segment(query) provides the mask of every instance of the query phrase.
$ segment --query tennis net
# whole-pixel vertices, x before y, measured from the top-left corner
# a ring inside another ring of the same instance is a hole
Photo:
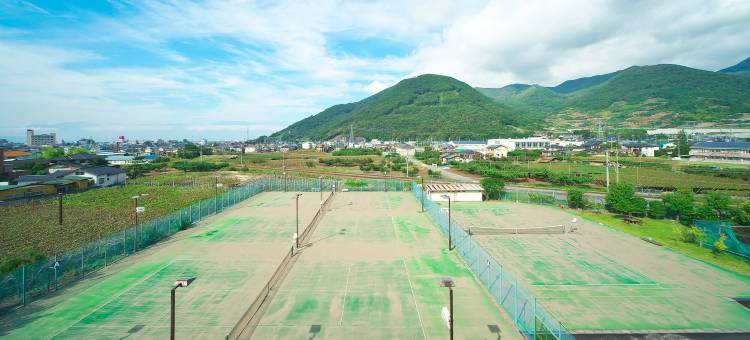
[[[566,232],[565,225],[555,225],[553,226],[534,227],[514,228],[502,228],[480,227],[471,227],[466,231],[471,235],[494,235],[517,234],[562,234]]]

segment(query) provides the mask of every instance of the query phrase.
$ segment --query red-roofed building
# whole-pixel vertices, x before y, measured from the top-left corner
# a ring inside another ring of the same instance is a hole
[[[457,183],[452,184],[426,184],[424,189],[429,198],[433,201],[447,201],[448,199],[442,196],[449,196],[453,202],[475,202],[482,201],[484,189],[479,184]]]

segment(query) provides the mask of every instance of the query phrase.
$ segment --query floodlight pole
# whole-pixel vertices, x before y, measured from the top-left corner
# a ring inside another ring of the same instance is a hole
[[[299,240],[300,236],[299,231],[299,197],[303,194],[297,193],[296,196],[296,226],[297,236],[295,240],[297,249],[299,249]]]
[[[424,177],[421,177],[420,175],[421,183],[421,211],[424,212],[424,189],[425,191],[424,184]]]
[[[449,286],[449,310],[450,314],[449,318],[450,330],[450,340],[454,340],[454,317],[453,312],[454,314],[453,301],[453,291],[452,286]]]
[[[219,177],[217,176],[215,176],[215,210],[218,214],[218,190],[219,186],[218,185],[218,181]]]
[[[448,200],[449,210],[448,215],[448,250],[451,251],[452,249],[451,227],[451,210],[452,212],[451,205],[451,196],[447,195],[442,195],[442,197]]]
[[[175,285],[171,290],[171,304],[170,331],[170,340],[174,340],[175,338],[175,306],[176,294],[176,290],[179,286]]]
[[[448,250],[450,251],[452,250],[452,246],[451,227],[451,213],[452,209],[451,208],[451,199],[449,195],[448,198],[449,205],[448,232],[448,238],[449,244]]]

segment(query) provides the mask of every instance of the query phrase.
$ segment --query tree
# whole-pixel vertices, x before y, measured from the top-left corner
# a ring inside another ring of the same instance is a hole
[[[711,192],[703,196],[704,201],[701,210],[701,217],[705,219],[717,219],[721,220],[727,218],[730,214],[731,199],[729,195],[719,192]]]
[[[41,150],[41,157],[45,159],[50,159],[54,158],[63,157],[65,154],[64,149],[60,147],[46,147]]]
[[[677,221],[683,224],[689,225],[695,216],[696,211],[694,194],[688,189],[680,189],[676,191],[678,192],[665,194],[662,199],[666,207],[667,213],[669,215],[674,216]]]
[[[689,155],[690,147],[688,143],[687,135],[683,129],[677,135],[674,141],[675,147],[672,156],[675,157],[679,157]]]
[[[662,219],[665,217],[666,213],[666,208],[663,202],[659,200],[648,201],[648,216],[655,219]]]
[[[198,157],[200,154],[200,148],[194,144],[186,144],[186,145],[179,149],[177,153],[177,157],[184,159],[192,159]]]
[[[635,190],[632,184],[624,182],[616,183],[611,185],[608,192],[604,198],[609,210],[623,214],[629,214],[631,210],[631,202],[635,196]]]
[[[503,188],[505,184],[502,180],[493,178],[485,178],[480,181],[481,186],[484,190],[486,195],[488,199],[500,199],[500,193]]]
[[[567,194],[568,204],[570,208],[576,208],[585,209],[589,205],[586,199],[585,199],[583,190],[576,188],[568,190]]]
[[[76,147],[74,148],[70,148],[68,151],[67,155],[72,156],[72,155],[85,154],[89,154],[89,151],[86,149],[82,147]]]

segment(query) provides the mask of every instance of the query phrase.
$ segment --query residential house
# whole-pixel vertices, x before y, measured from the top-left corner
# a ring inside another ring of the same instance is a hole
[[[659,150],[659,146],[646,143],[638,142],[624,142],[620,144],[625,150],[625,152],[631,155],[635,156],[650,157],[654,157],[657,150]]]
[[[509,151],[507,147],[503,145],[489,145],[484,153],[485,156],[491,158],[506,158],[508,154]]]
[[[124,184],[126,180],[126,173],[122,169],[115,167],[104,166],[100,167],[96,167],[84,168],[77,171],[75,175],[86,177],[92,180],[94,186],[103,187]]]

